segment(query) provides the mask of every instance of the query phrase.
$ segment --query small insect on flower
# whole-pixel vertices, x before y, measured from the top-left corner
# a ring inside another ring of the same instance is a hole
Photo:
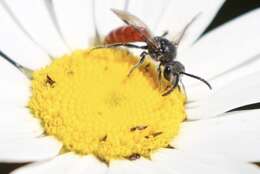
[[[169,33],[165,32],[162,36],[153,36],[150,31],[146,24],[137,17],[125,11],[114,9],[111,10],[123,21],[128,25],[122,26],[111,31],[105,38],[105,46],[96,48],[106,48],[122,46],[133,48],[141,49],[145,50],[140,54],[140,58],[139,62],[130,69],[128,76],[130,76],[132,72],[143,64],[145,59],[148,54],[154,61],[159,62],[157,69],[158,73],[158,80],[160,84],[162,76],[173,85],[162,95],[165,96],[169,94],[177,87],[180,80],[180,75],[185,75],[199,80],[203,82],[211,89],[211,85],[204,79],[195,75],[185,72],[185,67],[181,62],[174,60],[176,59],[177,51],[178,46],[188,28],[193,22],[197,17],[197,16],[192,19],[184,28],[181,32],[178,38],[174,41],[170,41],[164,37]],[[131,44],[131,42],[145,42],[146,46],[142,46]],[[163,73],[161,72],[163,67]]]

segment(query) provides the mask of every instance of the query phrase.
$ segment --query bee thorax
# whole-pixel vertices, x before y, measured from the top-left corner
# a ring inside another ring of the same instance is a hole
[[[158,48],[149,48],[148,46],[148,51],[151,56],[154,60],[159,61],[163,64],[167,64],[168,62],[172,62],[176,57],[177,49],[175,45],[170,42],[170,41],[165,38],[161,37],[155,37],[154,39],[157,43],[158,44]]]

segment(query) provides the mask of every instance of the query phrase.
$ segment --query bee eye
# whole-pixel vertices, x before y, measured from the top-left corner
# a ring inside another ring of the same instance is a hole
[[[170,66],[166,66],[163,73],[165,78],[165,79],[170,80],[170,79],[172,72],[172,67]]]
[[[167,66],[165,68],[165,72],[166,74],[170,74],[172,70],[171,67]]]

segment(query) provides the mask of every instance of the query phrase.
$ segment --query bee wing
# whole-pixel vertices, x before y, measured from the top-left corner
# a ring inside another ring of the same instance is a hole
[[[197,15],[192,18],[190,22],[186,24],[186,26],[182,29],[183,30],[176,35],[178,36],[175,36],[175,37],[172,41],[174,45],[179,45],[179,44],[185,35],[186,32],[189,28],[194,22],[201,14],[202,13],[198,13]]]
[[[152,36],[151,32],[145,23],[143,22],[137,17],[125,11],[120,10],[116,9],[111,9],[118,17],[128,25],[130,25],[134,27],[145,39],[148,45],[153,46],[151,47],[157,48],[157,44],[155,40],[153,38],[153,34]]]

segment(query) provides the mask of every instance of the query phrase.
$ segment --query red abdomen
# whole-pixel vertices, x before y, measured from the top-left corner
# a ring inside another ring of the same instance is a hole
[[[145,40],[145,39],[141,33],[145,33],[144,34],[148,33],[146,29],[144,28],[140,28],[140,31],[142,32],[137,31],[136,29],[131,26],[124,26],[117,28],[111,31],[105,38],[105,44],[123,43],[134,42],[144,42]]]

